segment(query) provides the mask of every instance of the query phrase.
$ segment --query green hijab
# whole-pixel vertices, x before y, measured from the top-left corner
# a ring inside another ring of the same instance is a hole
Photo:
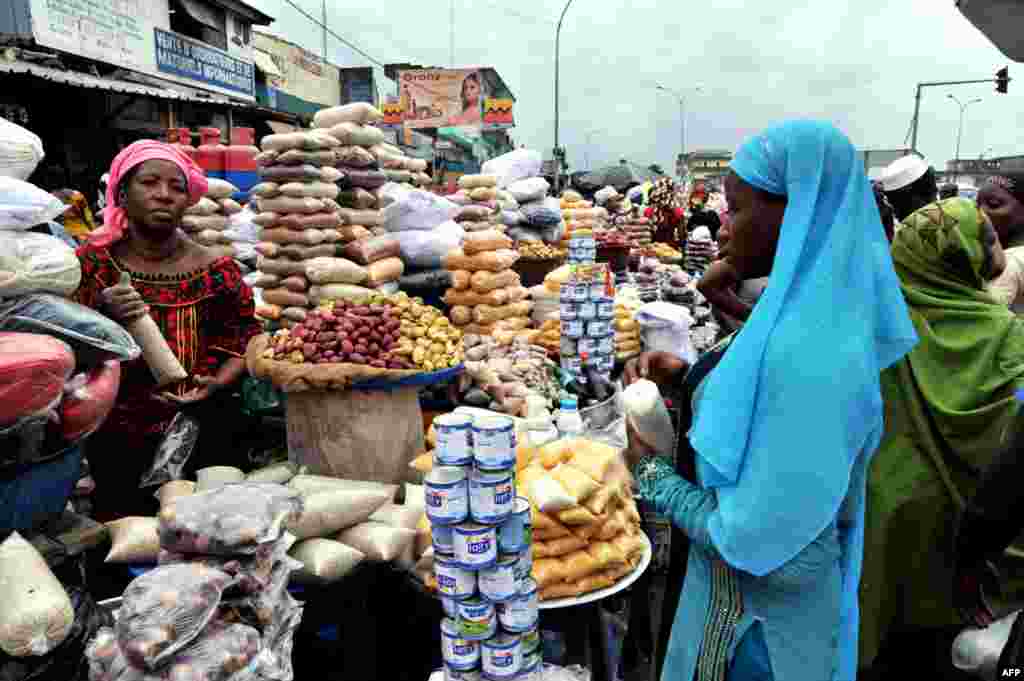
[[[863,574],[861,585],[861,666],[871,664],[885,635],[893,629],[951,626],[960,622],[950,600],[952,578],[951,531],[966,499],[973,493],[979,473],[1000,448],[1004,431],[1016,413],[1015,390],[1024,386],[1024,326],[1009,309],[987,293],[985,277],[984,219],[976,205],[958,197],[924,207],[910,216],[896,234],[890,250],[920,343],[903,360],[881,374],[886,413],[886,433],[869,471]],[[1005,573],[1016,580],[1024,574],[1012,567]]]

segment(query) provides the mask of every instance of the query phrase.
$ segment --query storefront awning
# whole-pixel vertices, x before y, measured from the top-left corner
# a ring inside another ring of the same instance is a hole
[[[266,76],[274,78],[281,78],[283,75],[274,62],[270,55],[263,51],[257,49],[253,51],[254,61],[257,68],[263,72]]]
[[[267,120],[266,123],[276,134],[286,134],[298,131],[298,127],[292,124],[271,120]]]
[[[102,90],[124,94],[147,96],[162,99],[186,101],[241,108],[252,108],[251,103],[208,94],[204,92],[193,92],[171,87],[155,87],[131,82],[49,67],[18,60],[11,62],[0,59],[0,74],[7,73],[33,76],[47,81],[85,88]]]

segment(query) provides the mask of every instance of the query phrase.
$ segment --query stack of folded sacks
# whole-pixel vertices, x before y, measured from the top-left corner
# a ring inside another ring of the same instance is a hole
[[[262,275],[255,281],[255,287],[263,290],[261,315],[294,323],[303,320],[311,303],[308,293],[310,283],[306,271],[307,262],[314,259],[335,257],[346,242],[368,233],[365,229],[344,227],[339,212],[337,181],[342,175],[335,167],[338,140],[322,131],[310,131],[266,136],[261,142],[263,151],[256,158],[262,182],[249,192],[252,197],[253,222],[261,228],[256,251],[260,254],[256,265]]]
[[[461,208],[454,219],[461,225],[466,232],[474,232],[495,229],[505,231],[506,227],[501,221],[499,212],[497,178],[489,175],[464,175],[458,178],[460,190],[448,198]]]
[[[497,331],[516,332],[529,328],[532,304],[528,299],[528,290],[521,285],[520,275],[511,269],[519,258],[519,253],[513,249],[512,239],[499,231],[492,229],[478,232],[467,232],[462,247],[449,252],[444,259],[444,265],[452,274],[452,288],[447,291],[444,300],[450,307],[449,314],[453,324],[465,333],[490,335]]]
[[[508,193],[519,204],[518,221],[514,234],[515,238],[520,241],[539,240],[551,244],[559,244],[567,233],[561,214],[559,199],[547,196],[550,186],[547,181],[539,177],[531,177],[511,183],[507,188]]]
[[[287,555],[295,539],[282,529],[301,515],[303,502],[296,490],[274,483],[240,483],[177,498],[163,507],[159,519],[160,566],[133,581],[125,591],[115,629],[101,629],[87,650],[91,679],[149,678],[261,678],[289,681],[294,677],[291,660],[293,636],[300,623],[303,607],[286,591],[291,574],[301,565]]]
[[[638,298],[620,297],[616,298],[614,327],[615,333],[615,348],[617,361],[624,361],[640,353],[642,349],[639,323],[635,319],[635,314],[643,302]]]
[[[229,217],[242,211],[242,206],[230,197],[239,191],[234,185],[226,181],[210,177],[208,192],[198,203],[188,208],[182,221],[182,226],[193,240],[202,245],[216,250],[221,255],[234,256],[235,251],[232,247],[232,240],[229,230]]]
[[[542,447],[530,458],[520,456],[516,478],[518,495],[529,499],[532,512],[534,562],[532,574],[539,587],[541,601],[578,596],[611,586],[635,570],[643,560],[646,544],[641,536],[640,517],[632,490],[632,479],[618,450],[605,444],[583,438],[562,439]]]
[[[631,246],[635,248],[643,248],[649,246],[652,242],[652,231],[649,219],[643,216],[631,213],[626,219],[624,223],[623,228],[630,240]]]
[[[584,200],[580,194],[573,190],[566,190],[561,197],[560,206],[566,226],[566,232],[570,233],[576,230],[593,230],[595,234],[606,229],[609,223],[609,211],[603,207],[594,207],[592,203]]]
[[[406,268],[398,284],[403,291],[442,290],[451,286],[451,275],[442,266],[442,259],[448,252],[461,246],[465,233],[463,227],[452,219],[461,211],[460,207],[446,198],[427,191],[389,182],[379,192],[384,219],[384,228],[399,242],[400,256]]]
[[[684,269],[691,274],[702,275],[717,257],[718,253],[718,248],[707,227],[697,227],[689,236],[685,250]]]

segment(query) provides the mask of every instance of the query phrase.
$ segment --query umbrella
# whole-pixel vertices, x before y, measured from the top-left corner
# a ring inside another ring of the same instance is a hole
[[[621,192],[631,187],[656,178],[657,174],[646,168],[628,163],[621,163],[588,173],[579,178],[578,183],[581,187],[593,187],[592,192],[609,185]]]

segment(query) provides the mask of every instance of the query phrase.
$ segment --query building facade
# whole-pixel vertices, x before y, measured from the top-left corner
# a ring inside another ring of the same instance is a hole
[[[980,187],[988,177],[1004,172],[1024,172],[1024,155],[1010,155],[1012,156],[972,159],[961,159],[957,161],[947,161],[945,171],[939,173],[939,182],[954,182],[963,185]]]
[[[710,182],[717,184],[721,183],[729,171],[729,165],[733,156],[732,151],[716,149],[704,149],[691,152],[684,155],[683,160],[684,168],[677,168],[678,175],[685,175],[687,170],[692,180]]]

